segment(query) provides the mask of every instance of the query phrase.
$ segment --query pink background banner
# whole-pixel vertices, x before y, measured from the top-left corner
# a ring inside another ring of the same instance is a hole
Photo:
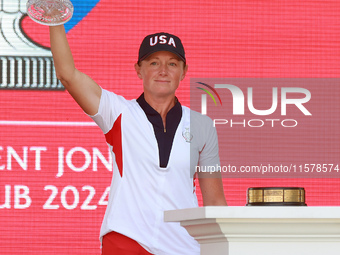
[[[247,87],[253,87],[255,109],[270,109],[273,87],[278,87],[279,96],[282,87],[300,87],[311,91],[311,99],[303,105],[313,114],[306,117],[298,108],[291,105],[287,106],[287,116],[282,116],[279,97],[277,110],[270,118],[295,119],[299,122],[295,128],[274,127],[219,127],[222,164],[254,165],[285,162],[292,164],[339,164],[339,104],[336,100],[340,97],[337,79],[340,73],[340,1],[161,1],[102,1],[74,1],[76,21],[67,27],[67,34],[77,68],[92,77],[100,86],[130,99],[138,97],[142,91],[142,85],[134,71],[139,45],[146,34],[164,31],[178,35],[185,46],[189,69],[187,76],[181,84],[177,95],[182,104],[191,106],[190,83],[193,78],[228,78],[230,83],[240,88],[247,102]],[[25,40],[16,45],[18,33],[9,24],[18,24],[11,22],[1,22],[0,54],[1,64],[0,82],[0,254],[100,254],[99,231],[106,206],[111,179],[110,156],[103,134],[82,111],[64,89],[45,85],[54,75],[41,76],[48,69],[49,51],[48,28],[34,23],[23,14],[18,25]],[[230,206],[245,206],[247,188],[261,186],[290,186],[305,187],[307,206],[340,206],[340,179],[335,175],[316,174],[311,176],[304,171],[302,175],[235,176],[223,179],[226,198]],[[243,119],[266,119],[252,114],[245,103],[245,114]],[[231,94],[220,93],[224,107],[231,104]],[[223,119],[237,119],[229,108],[224,108],[227,112]],[[14,18],[5,10],[1,9],[2,17],[8,21]],[[257,85],[257,81],[269,81],[280,84]],[[208,95],[208,112],[218,106],[212,105]],[[198,203],[202,204],[200,192],[198,187]],[[298,85],[287,82],[295,79],[299,81]],[[85,8],[86,13],[76,14]],[[317,83],[324,79],[329,83]],[[251,125],[260,125],[254,121]],[[283,149],[284,153],[275,153]],[[222,132],[228,131],[227,137]],[[32,71],[28,77],[28,69]]]

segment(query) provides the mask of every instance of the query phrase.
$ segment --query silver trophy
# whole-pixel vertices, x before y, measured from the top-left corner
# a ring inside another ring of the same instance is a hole
[[[74,9],[72,3],[68,0],[28,0],[27,5],[27,13],[30,17],[32,19],[37,23],[50,26],[54,26],[61,25],[65,23],[70,20],[73,14]]]

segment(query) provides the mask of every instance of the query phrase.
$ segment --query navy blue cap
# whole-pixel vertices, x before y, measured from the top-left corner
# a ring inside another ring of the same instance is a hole
[[[166,51],[171,52],[175,54],[182,60],[186,63],[185,53],[184,48],[181,41],[177,36],[167,33],[161,32],[162,33],[157,33],[146,36],[143,40],[140,46],[139,53],[138,62],[142,61],[143,60],[152,54],[159,51]]]

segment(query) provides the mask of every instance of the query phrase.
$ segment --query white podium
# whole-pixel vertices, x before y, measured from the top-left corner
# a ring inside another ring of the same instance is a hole
[[[201,255],[316,255],[340,255],[340,207],[286,207],[268,206],[264,207],[260,206],[240,207],[213,207],[211,206],[170,211],[166,211],[164,219],[168,222],[179,222],[201,245]]]

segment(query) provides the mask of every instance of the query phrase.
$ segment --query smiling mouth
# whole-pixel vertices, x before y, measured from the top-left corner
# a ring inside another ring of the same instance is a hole
[[[171,81],[165,80],[155,80],[155,82],[165,83],[169,83]]]

